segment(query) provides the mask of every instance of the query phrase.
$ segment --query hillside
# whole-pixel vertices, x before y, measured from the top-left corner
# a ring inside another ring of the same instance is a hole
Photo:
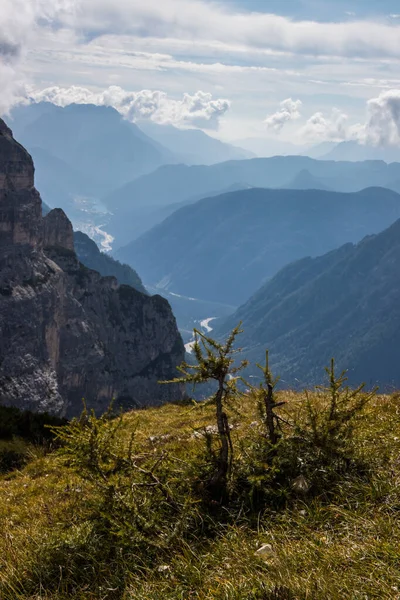
[[[108,224],[109,231],[117,240],[117,247],[132,241],[138,234],[136,223],[141,221],[143,213],[162,211],[163,206],[184,202],[195,195],[204,197],[219,190],[221,193],[235,183],[242,182],[252,187],[277,188],[293,187],[293,183],[299,177],[304,180],[300,173],[307,171],[308,185],[303,182],[300,187],[311,187],[341,192],[353,192],[360,191],[368,187],[385,187],[399,191],[398,184],[400,180],[400,163],[387,164],[383,161],[349,162],[319,161],[303,156],[276,157],[270,158],[233,161],[207,166],[165,165],[154,172],[139,178],[105,195],[103,202],[113,215]]]
[[[0,595],[3,600],[24,600],[43,597],[53,600],[98,600],[165,600],[295,600],[352,600],[364,598],[398,600],[400,539],[396,507],[400,502],[399,486],[400,420],[397,396],[376,398],[358,421],[352,437],[356,462],[348,472],[324,475],[331,478],[322,489],[295,494],[290,485],[276,484],[276,492],[265,505],[250,509],[243,499],[224,508],[200,502],[198,482],[204,475],[207,436],[215,441],[213,407],[172,405],[124,414],[120,423],[97,424],[100,436],[87,424],[81,424],[82,433],[74,447],[71,439],[62,452],[49,454],[47,447],[29,446],[30,460],[26,466],[0,476]],[[261,429],[255,399],[248,398],[233,404],[237,411],[229,409],[238,481],[246,474]],[[94,444],[103,443],[103,457],[111,462],[100,464],[106,480],[88,471],[85,433],[90,434]],[[280,394],[279,401],[286,401],[285,418],[305,418],[305,395]],[[139,469],[153,466],[156,479],[167,486],[169,496],[165,497],[154,480],[123,462],[129,445],[134,458],[140,457]],[[298,446],[294,455],[299,473],[299,456],[306,469],[308,460]],[[118,455],[125,471],[111,475]],[[252,487],[257,490],[257,477],[255,473]],[[310,395],[322,405],[324,399]]]
[[[323,160],[348,161],[382,160],[388,163],[400,161],[400,148],[396,146],[375,146],[362,144],[355,141],[345,141],[338,144],[322,156],[320,158]]]
[[[193,204],[199,200],[216,196],[233,191],[248,189],[252,187],[244,183],[235,183],[225,188],[218,188],[205,193],[193,194],[185,200],[164,205],[156,205],[149,203],[135,207],[132,207],[125,216],[123,211],[117,215],[111,213],[107,215],[107,230],[115,231],[116,239],[116,249],[136,239],[164,220],[178,209],[188,205]]]
[[[317,189],[322,190],[329,191],[330,188],[323,183],[317,178],[312,175],[308,170],[302,170],[293,178],[294,179],[283,187],[285,189],[291,189],[306,190]]]
[[[100,185],[104,192],[155,169],[164,163],[173,161],[171,153],[146,135],[135,125],[123,119],[114,108],[101,106],[72,104],[63,108],[45,103],[37,105],[33,104],[19,107],[11,116],[10,123],[14,129],[18,138],[28,148],[41,148],[56,159],[60,159],[92,181],[96,191]],[[45,177],[52,176],[49,170]]]
[[[74,248],[80,262],[90,269],[98,272],[103,276],[112,276],[116,278],[120,284],[128,285],[145,294],[147,293],[138,274],[129,265],[122,264],[103,252],[101,252],[96,243],[85,234],[79,231],[74,232]]]
[[[71,219],[82,218],[82,213],[80,204],[76,200],[80,198],[89,198],[99,196],[101,191],[101,185],[96,182],[89,176],[77,168],[71,166],[64,160],[56,157],[48,151],[38,147],[31,147],[30,152],[35,164],[35,178],[38,189],[40,189],[43,198],[46,203],[53,208],[59,207],[66,211]]]
[[[381,231],[400,217],[400,196],[387,189],[370,188],[361,192],[350,194],[319,191],[248,189],[202,200],[178,210],[159,225],[116,253],[118,259],[137,268],[146,284],[187,296],[234,305],[245,302],[264,282],[289,262],[308,255],[316,256],[350,241],[358,241],[368,234]]]
[[[256,157],[254,153],[232,145],[210,136],[201,130],[197,129],[180,129],[171,125],[162,125],[149,121],[144,121],[140,123],[140,129],[145,132],[148,136],[157,141],[161,144],[177,157],[178,162],[182,162],[188,165],[193,165],[198,164],[209,165],[230,160],[239,160]]]
[[[339,369],[349,369],[350,382],[356,385],[364,381],[371,385],[379,384],[383,389],[397,389],[400,385],[400,292],[399,275],[400,253],[400,220],[379,235],[367,237],[356,245],[349,244],[316,259],[306,258],[286,267],[264,286],[230,318],[219,326],[217,334],[221,335],[239,322],[243,322],[244,332],[241,342],[246,349],[246,355],[255,360],[262,359],[264,348],[269,347],[275,371],[281,375],[285,385],[299,387],[317,382],[322,367],[334,355]]]

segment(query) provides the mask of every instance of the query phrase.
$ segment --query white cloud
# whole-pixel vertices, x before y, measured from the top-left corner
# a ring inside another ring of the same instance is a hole
[[[75,0],[1,0],[0,33],[0,80],[1,84],[0,95],[0,115],[7,112],[12,105],[19,99],[23,85],[22,67],[27,47],[34,35],[39,23],[41,28],[52,26],[58,18],[73,14]]]
[[[303,103],[299,100],[295,100],[295,101],[289,98],[280,103],[280,110],[266,118],[263,122],[266,124],[267,128],[277,133],[281,131],[285,124],[293,120],[300,118],[300,109]]]
[[[181,99],[175,99],[168,96],[165,92],[156,90],[127,91],[118,86],[111,86],[102,92],[94,92],[86,88],[74,86],[66,88],[55,86],[40,91],[30,92],[29,96],[34,102],[48,101],[63,107],[72,103],[94,104],[114,107],[124,116],[132,122],[148,119],[161,124],[172,124],[179,127],[194,127],[217,128],[219,118],[225,114],[231,105],[228,99],[214,99],[210,93],[198,91],[192,95],[185,93]]]
[[[400,89],[393,89],[382,93],[376,98],[369,100],[367,104],[367,111],[368,115],[366,124],[359,130],[359,137],[361,141],[370,145],[400,145]]]
[[[322,112],[317,112],[309,118],[304,126],[300,129],[298,133],[301,138],[311,142],[312,141],[334,141],[338,142],[346,140],[350,137],[350,133],[347,127],[348,116],[337,109],[333,109],[330,116],[326,117]]]
[[[377,97],[367,101],[367,118],[365,123],[359,123],[349,126],[347,115],[337,109],[333,109],[331,114],[328,118],[321,112],[315,113],[298,132],[298,136],[302,139],[311,141],[324,140],[337,141],[356,140],[360,143],[372,146],[400,146],[400,89],[393,89],[382,93]]]
[[[150,35],[162,38],[190,39],[195,44],[200,40],[217,40],[223,43],[235,43],[258,48],[268,48],[273,50],[294,52],[299,54],[371,57],[400,57],[400,28],[394,24],[376,21],[357,21],[333,22],[295,21],[278,15],[261,13],[240,13],[222,8],[221,4],[194,0],[147,0],[143,2],[139,0],[81,0],[75,19],[65,21],[71,26],[77,26],[96,35],[112,32],[137,35],[143,37]]]

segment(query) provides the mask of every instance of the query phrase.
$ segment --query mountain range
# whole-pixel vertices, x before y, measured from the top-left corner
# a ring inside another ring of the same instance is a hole
[[[323,368],[329,364],[331,357],[335,357],[338,371],[347,369],[350,385],[357,385],[365,381],[371,387],[377,385],[388,392],[400,387],[400,290],[399,275],[400,253],[400,219],[378,235],[368,236],[356,245],[348,244],[317,258],[304,258],[287,266],[260,289],[230,317],[216,327],[216,335],[223,336],[241,321],[244,331],[239,342],[245,354],[252,362],[263,361],[266,347],[270,350],[271,363],[276,375],[280,375],[285,386],[294,387],[308,387],[322,380]]]
[[[17,136],[28,149],[40,148],[49,154],[63,161],[86,176],[95,186],[95,192],[100,185],[104,191],[111,190],[118,182],[121,184],[147,172],[150,172],[166,162],[173,162],[173,156],[169,151],[147,136],[134,124],[126,121],[114,108],[87,104],[72,104],[65,107],[60,107],[48,103],[41,107],[40,116],[27,122],[22,120],[23,125],[19,126],[19,116],[22,111],[30,111],[34,106],[36,115],[39,109],[34,105],[21,107],[12,113],[12,125]]]
[[[255,188],[233,192],[202,200],[181,208],[141,237],[116,252],[116,258],[137,268],[145,283],[167,291],[204,300],[224,303],[238,306],[242,303],[281,268],[288,263],[308,255],[316,256],[349,241],[357,242],[367,234],[380,231],[400,217],[400,196],[393,191],[381,188],[371,188],[355,193],[339,193],[317,190],[275,190]]]
[[[113,214],[108,223],[108,230],[116,239],[116,247],[126,244],[137,237],[152,225],[156,223],[162,207],[187,201],[196,194],[204,197],[217,191],[221,193],[235,183],[252,187],[276,188],[311,187],[318,189],[342,192],[355,192],[370,187],[378,186],[400,191],[400,163],[387,164],[382,161],[348,162],[322,161],[302,156],[279,157],[231,161],[208,166],[164,165],[151,174],[140,177],[105,196],[103,200],[105,205]],[[154,215],[143,224],[143,215]]]
[[[190,165],[200,164],[209,165],[230,160],[238,160],[250,158],[254,158],[256,154],[252,152],[236,146],[223,142],[216,138],[207,135],[204,131],[197,129],[180,129],[174,126],[158,124],[148,120],[139,123],[140,128],[151,138],[157,141],[170,151],[176,157],[177,161]]]
[[[388,163],[400,161],[400,146],[373,146],[359,143],[355,141],[344,141],[337,144],[328,151],[319,157],[323,160],[350,161],[382,160]]]

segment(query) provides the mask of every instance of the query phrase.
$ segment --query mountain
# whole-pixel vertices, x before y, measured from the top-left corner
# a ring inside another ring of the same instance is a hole
[[[329,188],[317,178],[312,175],[307,169],[301,171],[295,176],[291,182],[283,187],[286,189],[294,189],[303,190],[316,189],[329,191]]]
[[[118,280],[119,284],[128,285],[145,294],[148,294],[139,276],[131,267],[116,260],[109,255],[101,252],[96,243],[83,232],[78,231],[73,233],[74,241],[74,247],[78,260],[84,265],[90,269],[99,272],[103,277],[108,276],[114,277]]]
[[[137,267],[146,285],[153,285],[160,289],[200,299],[234,305],[240,305],[265,282],[287,263],[307,255],[316,256],[349,241],[359,241],[367,234],[380,231],[400,217],[400,196],[392,191],[380,188],[371,188],[355,193],[339,193],[316,190],[275,190],[254,188],[205,199],[179,209],[160,224],[116,253],[117,259]]]
[[[253,152],[259,157],[273,157],[278,155],[283,156],[307,156],[311,158],[318,159],[325,155],[337,146],[337,142],[332,142],[326,141],[312,146],[308,145],[294,144],[290,142],[272,138],[262,137],[264,138],[249,138],[238,140],[237,144],[242,147]]]
[[[303,171],[308,171],[310,177],[318,179],[318,187],[340,192],[355,192],[370,187],[390,187],[393,183],[397,186],[400,179],[400,163],[387,164],[382,161],[350,162],[320,161],[303,156],[280,157],[253,159],[241,161],[230,161],[209,166],[164,165],[154,172],[139,178],[106,195],[103,200],[105,205],[113,214],[108,223],[108,231],[116,238],[116,247],[126,244],[135,238],[140,232],[136,225],[147,212],[157,212],[164,206],[184,202],[196,195],[205,197],[217,190],[224,190],[236,182],[244,182],[250,187],[280,188],[292,185],[293,180]]]
[[[382,160],[388,163],[400,161],[400,147],[386,146],[373,146],[361,144],[355,141],[345,141],[338,144],[325,154],[319,157],[324,160],[349,161]]]
[[[153,405],[181,397],[184,391],[178,386],[160,386],[157,381],[172,378],[184,355],[184,347],[168,302],[159,296],[148,296],[126,285],[119,285],[115,277],[104,277],[82,265],[75,254],[72,226],[62,209],[53,209],[43,218],[41,197],[34,187],[34,168],[32,159],[23,147],[14,140],[11,130],[0,119],[0,403],[30,410],[70,416],[78,415],[82,409],[82,397],[86,400],[87,406],[101,413],[113,399],[124,408],[140,405]]]
[[[367,237],[356,245],[349,244],[318,258],[305,258],[286,267],[261,289],[231,317],[217,327],[217,335],[223,335],[242,320],[244,332],[240,340],[247,357],[255,361],[263,359],[264,351],[268,348],[275,373],[281,375],[284,385],[292,387],[304,387],[321,382],[324,366],[328,365],[331,357],[335,357],[338,370],[348,369],[349,383],[355,385],[365,382],[370,386],[379,385],[385,390],[399,389],[400,383],[400,288],[399,275],[400,253],[400,219],[389,228],[377,235]]]
[[[273,157],[279,155],[285,156],[290,155],[299,155],[306,154],[304,146],[294,144],[289,142],[267,137],[258,137],[254,138],[250,138],[240,139],[234,142],[234,143],[259,157]]]
[[[161,144],[177,157],[179,161],[189,165],[202,164],[209,165],[230,160],[237,160],[250,158],[254,158],[254,153],[239,147],[221,141],[208,135],[200,129],[180,129],[170,125],[162,125],[149,121],[144,121],[140,123],[140,127],[147,135]]]
[[[251,187],[244,183],[235,183],[225,188],[213,190],[208,192],[195,194],[182,201],[164,205],[157,205],[149,204],[132,207],[126,215],[125,210],[115,214],[111,214],[107,221],[107,229],[113,232],[117,240],[119,246],[123,245],[139,237],[144,233],[156,225],[160,223],[166,218],[180,208],[184,206],[192,204],[203,198],[216,196],[226,192],[247,189]]]
[[[82,173],[93,182],[95,193],[101,185],[103,192],[145,173],[152,171],[162,164],[174,160],[170,152],[148,137],[135,125],[127,121],[113,108],[86,104],[72,104],[63,108],[47,103],[37,105],[33,104],[20,107],[11,116],[13,128],[17,125],[18,137],[28,149],[40,148]]]
[[[306,156],[316,159],[320,159],[326,155],[334,149],[338,144],[338,142],[325,141],[304,149],[300,154]]]
[[[93,196],[99,196],[102,190],[101,186],[96,184],[92,179],[76,168],[71,166],[63,160],[53,155],[48,151],[42,148],[34,146],[30,148],[30,153],[34,161],[35,167],[35,179],[37,186],[41,191],[41,195],[45,203],[52,207],[62,207],[68,214],[70,218],[80,217],[80,206],[77,200],[79,197],[86,198]]]

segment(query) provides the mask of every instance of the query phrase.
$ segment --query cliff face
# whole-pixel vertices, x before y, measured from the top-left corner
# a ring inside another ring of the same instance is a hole
[[[180,386],[159,386],[158,381],[176,376],[176,366],[184,357],[184,347],[168,302],[158,296],[149,297],[127,286],[119,286],[115,277],[103,277],[80,264],[74,251],[72,226],[62,210],[55,209],[42,219],[40,196],[33,186],[34,169],[31,157],[13,138],[10,130],[0,121],[0,403],[38,411],[45,411],[68,416],[79,414],[82,408],[82,398],[86,399],[87,405],[100,412],[114,399],[125,408],[140,405],[152,405],[180,398],[183,392]]]

